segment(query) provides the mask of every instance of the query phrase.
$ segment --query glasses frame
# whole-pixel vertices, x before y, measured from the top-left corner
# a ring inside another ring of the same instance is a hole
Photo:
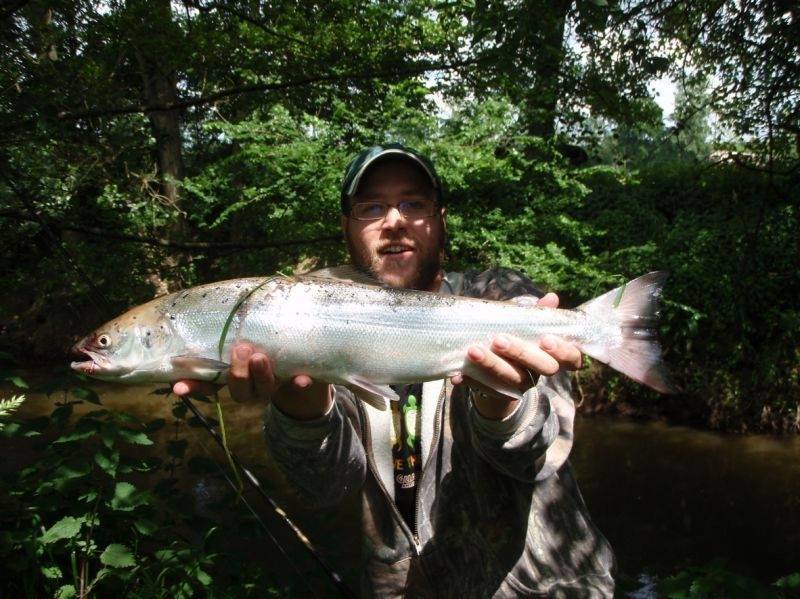
[[[407,215],[403,206],[413,202],[417,202],[421,200],[404,200],[394,204],[389,204],[377,201],[357,202],[350,205],[349,212],[349,216],[355,220],[363,222],[375,222],[385,219],[391,207],[396,208],[401,216],[408,221],[419,220],[432,217],[436,215],[440,207],[438,201],[425,202],[430,204],[429,214],[412,216]],[[356,216],[352,209],[357,205],[378,205],[382,206],[383,210],[382,214],[374,218],[367,218]]]

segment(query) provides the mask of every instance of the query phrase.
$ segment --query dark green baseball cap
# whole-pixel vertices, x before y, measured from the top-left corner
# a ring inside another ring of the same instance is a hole
[[[437,201],[441,203],[442,197],[442,186],[441,181],[433,165],[429,159],[418,152],[399,143],[391,143],[367,148],[358,153],[349,163],[345,171],[341,191],[341,209],[343,214],[347,214],[349,210],[349,200],[354,196],[363,177],[371,165],[380,159],[392,156],[404,158],[412,162],[421,168],[429,178],[437,196]]]

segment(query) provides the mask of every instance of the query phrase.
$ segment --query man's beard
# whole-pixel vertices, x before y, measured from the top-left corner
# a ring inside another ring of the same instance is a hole
[[[439,243],[434,243],[422,252],[415,244],[414,249],[418,252],[418,268],[413,272],[399,285],[393,285],[391,281],[386,281],[377,268],[381,258],[377,250],[373,253],[366,247],[355,248],[350,235],[346,232],[345,236],[348,249],[353,265],[358,269],[370,275],[374,278],[391,286],[409,289],[428,291],[442,268],[442,255]]]

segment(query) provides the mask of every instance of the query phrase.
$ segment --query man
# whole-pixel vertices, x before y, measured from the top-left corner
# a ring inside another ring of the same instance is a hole
[[[573,345],[554,337],[545,337],[536,344],[498,335],[488,347],[472,346],[465,357],[484,371],[484,384],[461,377],[398,387],[399,400],[390,414],[358,401],[350,390],[299,376],[288,382],[275,381],[269,357],[242,343],[234,349],[228,385],[235,400],[268,402],[264,425],[268,446],[290,482],[312,501],[333,505],[354,489],[361,489],[366,550],[362,591],[365,596],[514,597],[536,595],[574,597],[610,596],[613,592],[613,554],[606,540],[592,524],[566,459],[571,447],[573,411],[565,371],[580,368],[581,354]],[[518,296],[543,296],[534,285],[514,270],[494,269],[478,275],[442,272],[447,227],[440,181],[431,163],[413,150],[395,144],[363,150],[348,166],[341,193],[341,224],[353,265],[389,286],[506,300]],[[173,388],[178,395],[203,388],[199,383],[181,380]],[[559,298],[550,292],[539,300],[540,306],[557,307]],[[495,391],[495,387],[519,389],[521,401]]]

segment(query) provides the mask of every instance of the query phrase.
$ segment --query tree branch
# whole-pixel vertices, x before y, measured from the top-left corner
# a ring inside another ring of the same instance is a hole
[[[422,74],[432,71],[453,70],[477,63],[481,59],[471,59],[447,64],[425,64],[412,67],[395,69],[386,71],[320,75],[273,83],[257,84],[221,90],[201,97],[185,99],[174,102],[158,104],[131,104],[117,108],[96,109],[76,112],[65,110],[58,112],[58,119],[65,121],[97,117],[176,110],[215,102],[233,96],[252,93],[284,90],[321,83],[354,80],[385,79]]]
[[[190,241],[177,241],[159,237],[138,235],[116,232],[96,227],[77,225],[46,218],[40,214],[34,217],[22,212],[11,209],[0,209],[0,218],[6,218],[40,224],[45,221],[50,229],[61,231],[71,231],[99,238],[149,245],[187,252],[202,250],[218,251],[274,248],[340,242],[342,238],[341,234],[322,236],[312,238],[296,240],[280,240],[261,242],[212,242]]]

